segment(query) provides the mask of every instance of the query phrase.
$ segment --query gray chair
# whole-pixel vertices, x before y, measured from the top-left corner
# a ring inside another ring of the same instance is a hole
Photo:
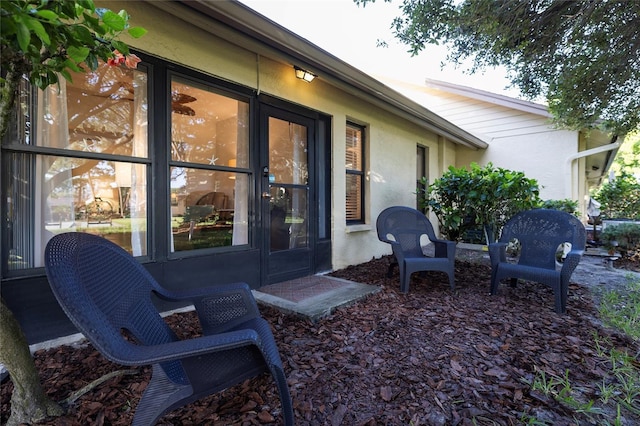
[[[501,279],[511,278],[511,286],[515,287],[519,278],[548,285],[553,289],[555,300],[555,312],[565,313],[570,278],[584,252],[586,241],[586,231],[584,226],[575,216],[562,211],[547,209],[536,209],[518,213],[505,224],[499,241],[488,245],[492,268],[491,293],[496,295]],[[519,243],[520,253],[517,263],[508,262],[506,256],[507,245],[515,239]],[[558,252],[564,247],[564,243],[570,243],[570,251],[564,255]]]
[[[133,425],[152,425],[165,413],[265,372],[270,373],[275,381],[280,395],[284,424],[294,425],[292,404],[281,360],[269,325],[260,315],[255,301],[247,285],[242,283],[183,291],[170,291],[161,287],[140,263],[120,247],[100,237],[84,233],[64,233],[51,238],[45,250],[45,267],[52,291],[65,313],[100,353],[115,363],[132,366],[152,365],[152,377],[136,409]],[[204,336],[181,341],[161,317],[152,301],[152,294],[164,300],[194,303]]]
[[[378,217],[376,225],[378,237],[380,241],[390,244],[400,271],[400,290],[404,293],[408,292],[411,274],[420,271],[438,271],[445,272],[448,276],[451,290],[455,289],[454,273],[455,269],[455,256],[456,246],[455,242],[437,239],[432,225],[426,216],[421,212],[412,208],[400,206],[393,206],[382,211]],[[424,255],[421,240],[424,235],[434,244],[434,257]],[[389,268],[388,275],[389,276],[397,263],[392,263]]]

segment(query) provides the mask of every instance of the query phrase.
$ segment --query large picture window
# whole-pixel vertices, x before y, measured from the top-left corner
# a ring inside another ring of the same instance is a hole
[[[72,74],[72,84],[61,77],[59,85],[51,86],[30,96],[30,90],[25,84],[18,121],[18,139],[6,143],[7,150],[4,155],[3,190],[7,197],[6,213],[8,238],[8,271],[44,266],[42,256],[46,243],[54,234],[71,231],[90,232],[114,241],[136,256],[145,256],[147,252],[147,178],[149,171],[147,124],[147,75],[143,69],[132,69],[102,65],[94,72]]]
[[[364,127],[351,123],[347,123],[346,132],[346,150],[345,154],[346,172],[346,217],[347,223],[364,223],[364,185],[365,181],[364,176],[364,141],[365,131]]]
[[[173,252],[196,249],[248,244],[249,154],[249,103],[220,93],[205,85],[174,77],[171,84],[171,227]]]

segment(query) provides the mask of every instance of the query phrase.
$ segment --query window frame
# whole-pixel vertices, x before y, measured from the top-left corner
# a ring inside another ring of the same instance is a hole
[[[254,166],[257,101],[252,90],[160,58],[135,51],[142,61],[137,68],[147,73],[147,91],[149,110],[147,121],[147,141],[148,151],[146,157],[136,157],[116,154],[75,151],[61,148],[37,146],[33,140],[37,126],[37,89],[24,80],[25,88],[12,115],[6,137],[0,141],[0,162],[2,166],[0,172],[3,181],[7,178],[9,167],[5,167],[16,154],[29,156],[29,164],[34,163],[36,156],[53,156],[132,163],[145,165],[147,187],[146,202],[148,207],[147,216],[146,255],[136,257],[141,263],[162,262],[173,259],[194,258],[213,253],[243,251],[255,246],[252,221],[255,211],[255,201],[252,197],[255,179]],[[170,157],[170,96],[172,75],[204,85],[219,94],[247,103],[249,110],[247,126],[249,135],[248,164],[244,167],[232,167],[228,165],[211,166],[199,164],[180,163],[179,166],[189,166],[216,171],[241,173],[247,175],[250,197],[246,200],[249,220],[248,244],[206,248],[171,253],[170,240],[171,207],[170,168],[177,164]],[[8,240],[3,238],[0,242],[0,276],[8,278],[38,275],[44,272],[44,267],[38,266],[12,270],[8,269]],[[0,205],[0,233],[6,232],[7,203],[3,201]],[[7,186],[3,184],[0,188],[0,193],[6,197]],[[24,114],[18,114],[21,103],[27,107]],[[35,188],[30,188],[30,193],[35,193]]]
[[[426,214],[428,207],[420,208],[421,199],[421,195],[425,193],[429,185],[429,147],[419,144],[418,143],[416,151],[416,187],[418,191],[416,199],[416,208]],[[426,182],[424,185],[421,181],[422,176],[426,178]]]
[[[361,159],[361,169],[347,168],[345,163],[345,210],[346,224],[351,225],[364,224],[366,216],[365,201],[365,187],[366,153],[366,143],[367,139],[366,126],[348,120],[346,123],[345,134],[345,161],[346,159],[346,140],[347,136],[346,131],[350,129],[359,131],[360,135],[360,150],[359,154]],[[347,211],[347,199],[346,182],[349,176],[360,176],[360,217],[355,219],[349,219]]]
[[[252,233],[251,220],[255,208],[254,201],[251,196],[255,178],[252,167],[254,144],[253,134],[256,126],[253,116],[255,111],[255,105],[250,93],[243,93],[233,87],[227,87],[216,80],[196,71],[182,68],[178,69],[172,68],[167,70],[165,83],[167,90],[164,95],[171,93],[172,83],[176,81],[186,84],[190,84],[227,98],[246,103],[248,110],[247,135],[248,133],[247,161],[244,166],[240,165],[208,164],[197,162],[184,161],[172,158],[170,140],[172,136],[172,123],[170,107],[167,108],[166,135],[167,146],[165,151],[167,172],[168,177],[166,182],[168,202],[166,212],[168,219],[168,228],[167,235],[172,235],[171,222],[172,218],[171,207],[171,170],[176,167],[207,172],[233,173],[247,176],[247,185],[249,189],[246,209],[248,217],[247,224],[247,242],[242,244],[218,246],[185,250],[173,250],[168,240],[166,247],[166,259],[178,259],[212,253],[244,250],[255,245]]]
[[[38,216],[37,208],[40,201],[36,201],[42,188],[37,185],[43,179],[38,168],[38,158],[60,158],[102,161],[145,166],[144,176],[146,184],[145,205],[149,205],[152,198],[153,155],[150,151],[151,134],[147,131],[147,156],[138,156],[103,152],[85,151],[37,144],[37,136],[42,117],[38,117],[39,99],[39,89],[29,83],[25,76],[21,82],[20,91],[10,118],[7,134],[0,142],[1,181],[0,190],[3,201],[0,205],[0,216],[2,220],[0,227],[0,234],[8,234],[9,204],[6,200],[10,195],[10,187],[7,183],[11,178],[9,171],[11,170],[10,163],[15,155],[23,156],[27,174],[33,178],[29,183],[26,193],[29,197],[28,206],[31,210],[28,217],[29,227],[27,234],[32,236],[39,232],[46,232],[44,228],[38,232],[34,218]],[[0,276],[8,278],[26,277],[44,272],[44,266],[31,266],[12,270],[9,265],[9,253],[8,238],[1,238],[0,243],[0,252],[2,256],[0,260]],[[146,253],[135,257],[143,262],[151,260],[152,241],[148,231],[145,240]],[[137,69],[146,73],[147,92],[151,87],[151,67],[144,63],[140,63]],[[146,225],[148,230],[152,225],[152,216],[147,209],[146,216]],[[44,245],[42,251],[30,253],[29,258],[36,259],[42,256]],[[37,241],[32,243],[31,250],[39,246]],[[55,90],[55,86],[49,86],[45,90]],[[151,123],[151,117],[147,115],[147,122]],[[23,112],[18,112],[21,107]]]

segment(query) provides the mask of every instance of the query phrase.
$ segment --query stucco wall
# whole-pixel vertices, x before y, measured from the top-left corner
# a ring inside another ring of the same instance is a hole
[[[239,38],[232,38],[233,43],[222,39],[198,27],[195,15],[188,23],[161,10],[150,7],[148,3],[134,2],[109,2],[107,6],[113,10],[126,9],[132,17],[131,24],[145,27],[150,32],[139,40],[127,40],[132,47],[148,53],[183,65],[286,100],[332,116],[332,219],[333,267],[339,269],[352,264],[358,264],[391,252],[390,247],[377,239],[375,221],[379,212],[390,205],[415,206],[416,145],[420,144],[429,148],[429,177],[431,181],[440,176],[443,168],[456,163],[456,145],[407,121],[343,92],[323,79],[322,75],[309,84],[295,78],[292,65],[279,58],[270,58],[268,49],[257,48],[253,51],[238,46]],[[366,126],[366,225],[347,226],[345,216],[345,130],[347,120]]]
[[[526,176],[537,180],[540,185],[540,195],[542,199],[557,199],[574,198],[569,185],[565,184],[571,180],[571,170],[566,159],[577,151],[577,132],[572,132],[556,130],[532,134],[523,134],[503,137],[490,140],[490,146],[485,150],[474,151],[463,149],[459,150],[457,161],[457,167],[466,166],[472,162],[482,165],[492,162],[494,166],[524,172]]]
[[[578,151],[579,132],[555,129],[545,109],[532,104],[524,106],[519,104],[517,100],[504,97],[493,97],[489,94],[479,95],[475,89],[460,87],[441,90],[425,85],[416,85],[387,79],[388,84],[451,122],[475,135],[489,144],[488,149],[475,151],[461,147],[458,149],[455,163],[457,167],[467,167],[472,161],[482,165],[492,162],[494,166],[524,172],[527,177],[536,179],[541,186],[541,198],[546,199],[572,199],[581,202],[584,195],[584,161],[575,161],[572,168],[568,162],[569,157]],[[492,99],[492,102],[486,101],[484,97]]]

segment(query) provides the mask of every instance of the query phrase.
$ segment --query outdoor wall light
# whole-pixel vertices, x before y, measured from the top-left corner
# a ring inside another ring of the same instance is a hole
[[[296,77],[307,82],[310,82],[314,80],[316,76],[315,74],[309,71],[304,69],[297,66],[294,66],[295,72]]]

